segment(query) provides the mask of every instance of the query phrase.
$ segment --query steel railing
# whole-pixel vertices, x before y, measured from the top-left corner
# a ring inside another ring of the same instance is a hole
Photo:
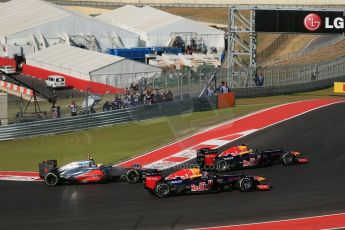
[[[167,102],[158,104],[134,107],[125,109],[107,112],[103,112],[66,118],[45,120],[26,123],[22,123],[0,126],[0,141],[51,134],[55,134],[76,131],[96,127],[106,126],[128,122],[149,119],[154,117],[176,115],[196,111],[201,111],[215,109],[217,105],[217,97],[207,97],[209,98],[183,100]]]

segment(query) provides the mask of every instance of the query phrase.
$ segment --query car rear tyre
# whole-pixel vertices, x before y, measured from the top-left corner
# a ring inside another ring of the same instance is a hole
[[[133,183],[138,183],[141,179],[141,175],[138,170],[132,169],[130,170],[128,170],[126,174],[126,180],[130,183],[135,184]]]
[[[155,187],[155,191],[157,196],[161,198],[164,198],[169,196],[170,192],[170,186],[166,183],[158,183]]]
[[[44,179],[45,182],[47,186],[52,187],[56,186],[59,182],[59,178],[57,174],[55,173],[49,172],[51,173],[47,173]]]
[[[282,160],[284,165],[288,166],[294,164],[295,158],[295,156],[289,152],[285,153],[282,156]]]
[[[253,190],[254,184],[252,179],[246,177],[242,179],[239,182],[239,187],[242,192],[248,192]]]

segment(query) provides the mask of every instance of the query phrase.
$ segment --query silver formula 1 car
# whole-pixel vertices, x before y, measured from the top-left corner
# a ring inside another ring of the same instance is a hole
[[[92,158],[88,160],[75,161],[65,165],[61,167],[57,167],[57,160],[49,160],[39,163],[39,174],[42,179],[44,179],[46,186],[54,186],[62,184],[75,184],[98,183],[112,182],[117,180],[124,179],[130,183],[137,183],[143,181],[145,177],[148,172],[156,172],[160,170],[143,168],[138,165],[134,165],[130,168],[125,168],[118,166],[96,164]]]

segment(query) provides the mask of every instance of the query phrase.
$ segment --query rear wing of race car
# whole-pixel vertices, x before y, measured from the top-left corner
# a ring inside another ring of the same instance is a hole
[[[44,178],[47,173],[56,168],[57,168],[57,160],[46,160],[39,163],[39,176],[42,178]]]
[[[197,151],[197,164],[200,166],[209,165],[213,165],[215,159],[218,155],[219,153],[218,149],[203,148],[198,150]]]

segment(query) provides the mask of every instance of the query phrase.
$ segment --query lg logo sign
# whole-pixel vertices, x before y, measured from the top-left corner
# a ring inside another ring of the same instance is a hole
[[[319,29],[321,25],[321,20],[320,16],[314,13],[309,13],[304,19],[304,25],[307,30],[311,32],[313,32]]]
[[[320,27],[321,27],[322,23],[321,17],[317,14],[313,13],[309,13],[304,19],[304,26],[308,31],[313,32],[317,31]],[[344,24],[345,26],[344,19],[345,18],[340,17],[336,17],[331,23],[331,21],[329,17],[325,17],[325,21],[324,26],[325,29],[344,29]]]
[[[325,28],[330,29],[334,29],[332,28],[339,29],[344,29],[344,18],[338,17],[333,20],[333,24],[330,23],[330,20],[327,16],[325,19]]]

